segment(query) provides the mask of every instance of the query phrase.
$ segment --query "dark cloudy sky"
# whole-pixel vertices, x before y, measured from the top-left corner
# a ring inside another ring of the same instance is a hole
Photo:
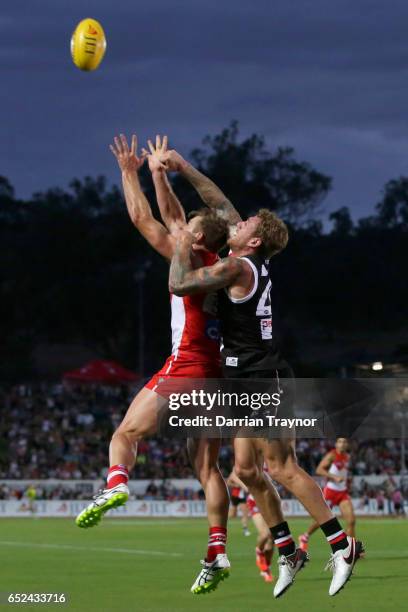
[[[370,213],[387,179],[408,173],[408,3],[403,0],[176,0],[108,0],[14,0],[3,7],[0,17],[1,112],[0,173],[10,178],[21,198],[53,185],[66,186],[73,176],[104,174],[117,182],[118,174],[108,146],[114,133],[136,131],[142,140],[158,132],[167,131],[173,145],[185,154],[208,133],[217,133],[235,117],[240,123],[243,136],[255,131],[265,136],[268,146],[292,145],[297,154],[334,178],[334,188],[326,204],[327,211],[348,204],[356,217]],[[109,42],[106,58],[96,73],[82,73],[71,64],[69,38],[77,22],[88,15],[102,21]]]

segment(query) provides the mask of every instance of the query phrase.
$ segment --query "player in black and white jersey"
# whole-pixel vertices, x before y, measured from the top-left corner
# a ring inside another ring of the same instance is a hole
[[[228,199],[210,180],[191,166],[176,151],[170,151],[165,161],[168,169],[178,171],[188,179],[208,205],[217,210],[219,215],[228,220],[230,227],[229,246],[231,250],[230,256],[219,261],[215,265],[193,270],[190,261],[191,251],[194,247],[194,238],[189,232],[181,231],[171,265],[169,280],[170,290],[177,295],[188,295],[205,290],[219,290],[220,302],[219,314],[223,341],[223,364],[226,377],[279,379],[290,374],[290,369],[280,358],[272,333],[272,317],[270,297],[271,283],[268,260],[286,247],[288,236],[286,225],[270,210],[262,209],[244,221]],[[235,462],[234,471],[249,489],[270,529],[279,551],[279,576],[274,591],[275,598],[281,596],[291,585],[297,572],[302,568],[307,558],[304,552],[296,548],[287,523],[283,517],[279,498],[271,483],[267,481],[259,467],[259,455],[263,456],[271,476],[298,498],[322,529],[332,549],[332,555],[328,565],[334,574],[328,594],[335,595],[345,585],[362,550],[362,544],[345,534],[339,523],[325,503],[319,485],[296,463],[295,440],[286,437],[272,440],[261,438],[235,438],[234,440]]]

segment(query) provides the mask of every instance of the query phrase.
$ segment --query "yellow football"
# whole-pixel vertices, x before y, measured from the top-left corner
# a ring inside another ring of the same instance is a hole
[[[97,69],[101,62],[104,56],[106,48],[106,39],[104,31],[100,23],[94,19],[88,18],[80,22],[73,33],[71,40],[71,53],[74,64],[80,69],[86,71],[91,71]]]

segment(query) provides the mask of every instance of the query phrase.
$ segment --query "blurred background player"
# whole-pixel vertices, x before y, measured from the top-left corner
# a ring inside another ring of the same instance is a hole
[[[260,576],[268,583],[273,582],[273,576],[270,569],[273,553],[274,545],[273,538],[267,524],[263,518],[253,496],[249,493],[247,488],[241,480],[236,475],[233,470],[226,482],[232,484],[238,489],[245,492],[246,496],[246,506],[247,514],[252,520],[257,531],[257,540],[255,552],[256,565],[260,571]],[[263,471],[267,478],[269,478],[266,467],[264,464]]]
[[[376,498],[377,504],[377,510],[379,514],[383,515],[385,511],[385,506],[386,502],[385,491],[381,489],[380,489],[377,494],[375,500]]]
[[[248,491],[244,484],[235,475],[233,471],[227,479],[227,484],[230,488],[230,500],[231,502],[229,512],[229,518],[234,518],[238,516],[238,510],[240,513],[241,522],[244,536],[250,536],[250,532],[248,528],[248,524],[249,510],[247,504],[247,497]]]
[[[334,448],[327,453],[320,462],[316,470],[316,475],[325,477],[327,481],[323,491],[324,498],[331,509],[338,506],[342,516],[346,524],[346,531],[349,536],[355,537],[355,515],[349,491],[349,474],[350,456],[348,452],[348,440],[345,438],[337,438]],[[307,551],[310,537],[320,526],[315,522],[308,528],[306,532],[299,536],[299,544],[303,551]]]
[[[398,488],[393,491],[391,498],[393,503],[394,515],[394,516],[398,517],[402,517],[405,516],[404,501],[404,499],[400,489]]]
[[[260,571],[260,576],[268,583],[272,583],[274,578],[271,572],[270,568],[273,555],[274,545],[273,538],[267,524],[263,518],[256,504],[254,497],[250,493],[247,498],[247,504],[249,513],[252,519],[258,534],[255,552],[256,552],[256,564]]]

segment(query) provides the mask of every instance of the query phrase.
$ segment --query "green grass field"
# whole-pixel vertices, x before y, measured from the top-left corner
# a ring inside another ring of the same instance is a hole
[[[349,612],[402,610],[408,608],[408,522],[401,520],[360,520],[357,530],[367,549],[366,559],[358,563],[352,580],[336,598],[329,598],[328,589],[331,575],[323,570],[330,551],[319,533],[315,533],[310,546],[311,561],[298,576],[295,584],[281,600],[275,600],[272,595],[273,586],[262,582],[254,563],[255,534],[244,538],[237,519],[230,522],[228,551],[232,566],[231,576],[214,593],[198,596],[190,594],[189,589],[199,569],[199,560],[205,555],[206,523],[203,519],[107,519],[95,529],[82,530],[66,519],[33,519],[0,519],[0,592],[66,592],[69,597],[68,605],[47,605],[46,610],[114,611],[137,610],[144,612],[198,612],[211,609],[217,612],[275,609],[284,612],[291,610],[321,611],[338,610]],[[305,528],[307,521],[291,519],[292,531],[297,535]],[[24,609],[38,609],[43,607],[24,604]],[[276,571],[276,557],[272,565]]]

